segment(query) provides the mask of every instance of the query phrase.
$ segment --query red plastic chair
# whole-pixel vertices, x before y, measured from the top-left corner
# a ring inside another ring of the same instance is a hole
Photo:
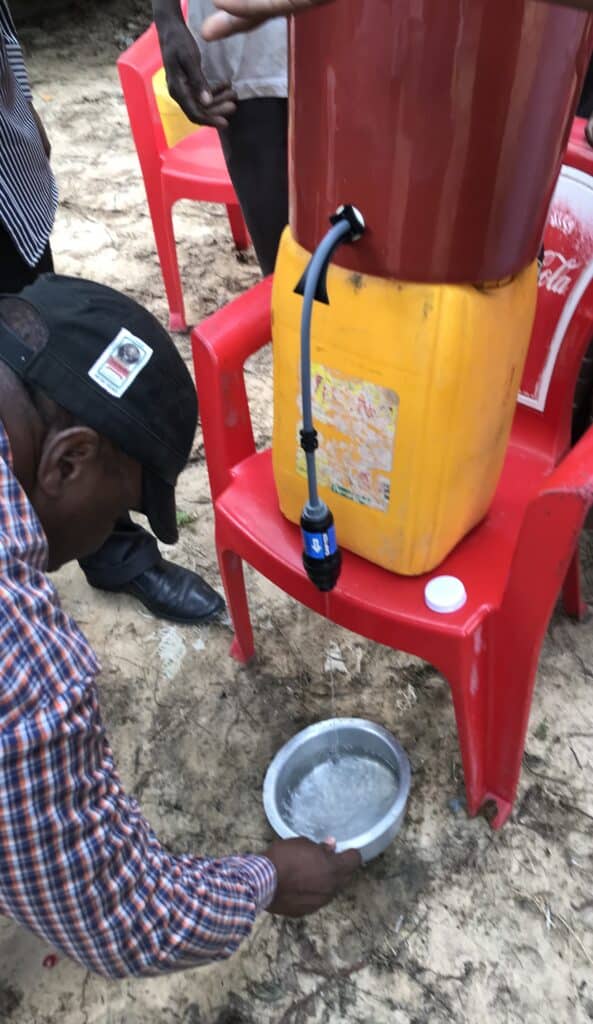
[[[399,577],[344,551],[342,573],[336,589],[326,596],[315,589],[302,570],[300,531],[280,515],[269,450],[256,453],[243,376],[244,360],[270,340],[270,278],[195,328],[192,338],[207,460],[215,511],[217,552],[235,632],[231,654],[245,663],[255,652],[241,564],[243,559],[300,602],[337,623],[371,639],[427,659],[448,679],[452,691],[464,769],[469,814],[484,810],[494,827],[500,827],[510,814],[517,788],[540,647],[557,598],[564,584],[568,612],[579,617],[583,608],[579,581],[578,542],[585,514],[593,500],[593,429],[570,451],[572,397],[583,355],[593,333],[593,153],[582,139],[583,122],[577,122],[554,202],[546,235],[546,258],[540,284],[538,313],[505,467],[490,514],[431,575],[450,574],[462,578],[469,596],[464,609],[446,617],[430,612],[423,599],[427,578]]]
[[[152,86],[152,77],[163,64],[155,25],[151,26],[119,59],[117,64],[133,137],[141,166],[160,264],[169,306],[171,330],[181,331],[186,329],[185,313],[172,218],[172,207],[181,198],[225,204],[235,245],[242,251],[249,246],[249,238],[238,201],[227,170],[216,129],[204,127],[168,149]]]

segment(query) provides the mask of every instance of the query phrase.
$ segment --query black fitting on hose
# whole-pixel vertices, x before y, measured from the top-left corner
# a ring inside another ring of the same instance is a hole
[[[319,519],[310,514],[307,505],[302,514],[300,523],[304,546],[303,555],[303,564],[309,578],[318,589],[323,592],[331,591],[335,586],[339,578],[342,560],[341,552],[337,544],[333,515],[325,505],[323,518]]]
[[[317,450],[318,446],[318,435],[315,429],[308,430],[302,429],[300,431],[300,442],[302,450],[307,453],[311,453]]]
[[[350,243],[360,240],[365,230],[365,222],[363,217],[356,207],[350,204],[343,204],[328,218],[332,226],[345,221],[348,225],[350,230],[341,237],[340,243]],[[315,300],[325,305],[329,305],[326,280],[331,254],[329,252],[327,261],[322,268],[316,283]],[[311,265],[310,261],[294,290],[295,294],[304,295],[305,288]]]

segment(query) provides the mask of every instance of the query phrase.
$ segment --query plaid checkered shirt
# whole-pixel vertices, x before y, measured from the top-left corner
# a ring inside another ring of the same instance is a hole
[[[56,592],[44,572],[48,546],[37,516],[14,475],[8,438],[0,423],[0,912],[36,932],[55,948],[94,971],[107,976],[148,975],[199,965],[231,955],[250,931],[257,913],[269,904],[276,886],[275,867],[263,856],[233,856],[218,860],[172,855],[163,848],[134,801],[123,791],[101,720],[96,684],[100,667],[84,635],[61,608]]]

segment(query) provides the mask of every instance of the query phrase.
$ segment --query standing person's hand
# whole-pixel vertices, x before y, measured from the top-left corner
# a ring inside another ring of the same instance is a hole
[[[330,1],[328,0],[214,0],[215,6],[219,8],[219,13],[212,15],[204,21],[201,31],[204,39],[208,41],[224,38],[231,35],[252,30],[268,19],[280,16],[294,14]]]
[[[329,903],[339,891],[345,887],[361,864],[361,857],[357,851],[351,850],[336,855],[331,842],[317,844],[305,838],[278,840],[271,844],[264,854],[274,865],[277,875],[277,888],[273,901],[267,908],[270,913],[293,917],[301,917],[314,912]]]
[[[200,51],[191,32],[181,17],[165,17],[156,21],[169,93],[190,120],[198,124],[222,128],[228,125],[228,117],[233,114],[236,108],[234,92],[228,84],[211,89],[202,71]]]

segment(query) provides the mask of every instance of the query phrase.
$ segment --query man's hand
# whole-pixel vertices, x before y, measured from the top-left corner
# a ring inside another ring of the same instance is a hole
[[[195,39],[183,20],[178,3],[155,3],[153,7],[169,92],[188,118],[197,124],[223,128],[227,126],[228,118],[236,111],[235,95],[229,85],[220,86],[212,90],[202,72],[200,52]]]
[[[252,30],[268,19],[284,15],[295,14],[303,10],[329,2],[329,0],[214,0],[215,6],[219,8],[221,12],[212,15],[204,21],[201,32],[204,39],[210,41],[222,38],[238,33]]]
[[[290,917],[301,917],[314,912],[330,902],[337,893],[345,887],[361,864],[360,854],[352,849],[336,855],[330,842],[318,844],[304,838],[284,840],[277,840],[263,853],[275,866],[278,880],[275,897],[267,910],[272,913]]]

